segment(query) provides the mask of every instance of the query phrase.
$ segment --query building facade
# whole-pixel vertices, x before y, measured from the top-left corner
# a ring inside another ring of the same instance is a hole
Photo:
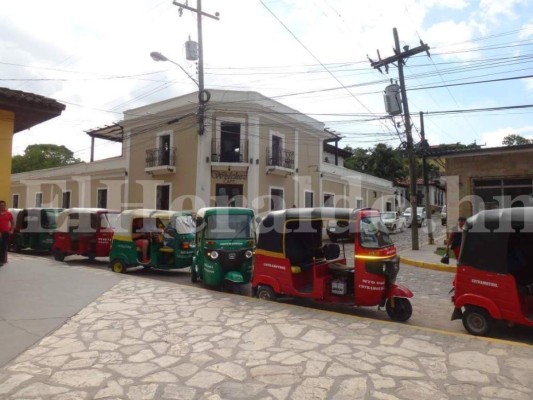
[[[105,207],[117,209],[138,208],[178,209],[196,210],[204,206],[243,206],[252,208],[260,213],[281,208],[326,206],[345,207],[373,207],[384,210],[394,203],[394,190],[391,182],[354,171],[325,161],[324,142],[340,139],[324,129],[323,123],[255,92],[211,90],[211,99],[206,105],[203,136],[198,134],[197,107],[197,92],[127,111],[123,120],[110,126],[89,131],[93,146],[90,159],[94,159],[94,140],[99,139],[122,142],[122,157],[59,168],[12,175],[13,204],[16,198],[20,207],[36,206]]]
[[[521,145],[492,148],[471,149],[441,152],[434,152],[433,157],[445,158],[446,170],[447,202],[448,221],[457,221],[459,216],[468,217],[484,209],[533,206],[533,145]]]

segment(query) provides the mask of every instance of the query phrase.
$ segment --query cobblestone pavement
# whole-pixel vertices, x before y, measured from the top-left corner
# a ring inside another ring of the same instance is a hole
[[[432,399],[531,399],[533,395],[533,347],[463,335],[450,335],[416,328],[403,324],[378,321],[221,293],[129,276],[125,278],[59,329],[0,370],[0,398],[5,399],[250,399]]]

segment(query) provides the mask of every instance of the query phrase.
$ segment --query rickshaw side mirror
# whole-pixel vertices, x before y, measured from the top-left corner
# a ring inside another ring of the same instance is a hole
[[[255,222],[258,224],[260,224],[262,220],[262,218],[258,216],[255,218]]]
[[[196,217],[196,225],[199,226],[203,224],[204,220],[202,217]]]

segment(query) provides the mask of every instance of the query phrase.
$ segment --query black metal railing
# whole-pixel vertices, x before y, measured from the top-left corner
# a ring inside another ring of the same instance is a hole
[[[234,141],[219,141],[213,138],[211,146],[211,160],[214,162],[230,162],[241,163],[248,162],[248,140],[242,140],[238,142]]]
[[[175,167],[175,160],[176,148],[172,147],[169,149],[155,148],[146,150],[146,162],[145,167],[148,168],[152,167],[169,166]]]
[[[270,148],[266,148],[266,158],[268,166],[277,166],[290,169],[294,169],[294,155],[295,155],[294,151],[286,150],[282,150],[274,151]]]

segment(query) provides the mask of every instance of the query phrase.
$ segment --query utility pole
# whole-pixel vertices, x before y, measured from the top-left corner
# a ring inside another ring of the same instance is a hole
[[[401,52],[397,29],[393,27],[393,32],[395,44],[394,55],[382,60],[379,56],[379,61],[375,62],[370,60],[372,67],[381,71],[381,67],[384,67],[388,73],[388,65],[392,63],[397,62],[403,108],[404,110],[404,120],[407,142],[407,149],[409,165],[410,187],[410,200],[412,220],[411,221],[411,228],[412,250],[419,250],[419,243],[417,219],[417,214],[416,169],[415,158],[413,150],[413,140],[411,132],[411,127],[409,110],[406,92],[403,68],[406,58],[424,51],[429,55],[429,46],[421,41],[421,45],[410,50],[408,46],[404,46],[404,52]]]
[[[428,240],[429,244],[434,244],[433,230],[432,219],[432,215],[430,206],[429,191],[429,184],[427,159],[426,155],[428,147],[428,144],[425,139],[425,132],[424,125],[423,112],[420,112],[420,117],[422,148],[422,169],[424,185],[424,193],[426,214],[428,231]]]
[[[197,13],[198,46],[198,85],[199,89],[198,96],[198,100],[199,104],[198,109],[198,134],[203,136],[205,127],[204,124],[205,104],[210,100],[210,93],[204,89],[204,70],[202,29],[202,16],[206,16],[219,21],[219,16],[218,12],[213,15],[202,11],[202,7],[201,0],[197,0],[197,8],[195,9],[185,4],[179,3],[174,0],[172,4],[180,7],[180,16],[183,8],[193,12]]]

